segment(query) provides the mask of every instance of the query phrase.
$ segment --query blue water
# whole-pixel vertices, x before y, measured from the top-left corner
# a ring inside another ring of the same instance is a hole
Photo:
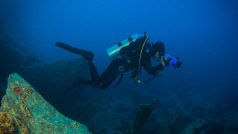
[[[238,124],[238,107],[236,103],[238,100],[238,93],[237,89],[238,85],[238,56],[237,52],[238,48],[238,13],[237,9],[238,3],[234,0],[195,0],[191,1],[187,0],[171,0],[167,1],[151,0],[119,0],[121,1],[101,0],[70,0],[15,0],[15,2],[5,0],[1,0],[0,5],[0,17],[6,28],[8,33],[16,42],[24,47],[35,56],[45,61],[50,62],[65,59],[69,59],[77,57],[77,56],[55,47],[54,43],[58,41],[64,41],[76,47],[93,51],[95,54],[95,61],[101,73],[110,61],[106,53],[106,49],[129,36],[136,33],[147,32],[151,34],[150,41],[154,42],[160,40],[165,43],[167,52],[180,58],[183,62],[182,68],[178,69],[168,68],[163,74],[161,78],[152,80],[149,84],[141,86],[136,86],[132,84],[126,78],[118,88],[127,89],[133,89],[127,92],[132,95],[134,91],[143,96],[151,96],[161,98],[164,102],[171,101],[177,103],[177,109],[184,112],[188,111],[196,117],[203,115],[204,118],[214,119],[221,118],[221,120]],[[201,108],[206,108],[205,112],[198,112]],[[109,88],[106,92],[112,92],[114,88]],[[185,106],[190,104],[195,108],[189,108]],[[127,93],[125,89],[123,91],[125,96]],[[147,89],[145,92],[143,88]]]

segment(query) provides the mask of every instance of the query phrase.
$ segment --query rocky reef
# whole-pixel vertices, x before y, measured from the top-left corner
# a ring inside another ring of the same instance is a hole
[[[11,74],[8,79],[8,87],[6,91],[6,95],[2,99],[0,111],[0,134],[16,134],[14,133],[25,134],[37,133],[66,134],[72,133],[83,134],[91,134],[86,126],[77,122],[66,117],[60,113],[43,98],[33,87],[17,74]]]

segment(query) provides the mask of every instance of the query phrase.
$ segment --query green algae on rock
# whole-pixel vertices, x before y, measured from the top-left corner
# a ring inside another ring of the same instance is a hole
[[[6,91],[6,95],[2,99],[0,111],[0,133],[10,133],[31,134],[31,133],[38,134],[48,133],[55,134],[92,134],[88,131],[87,127],[81,124],[66,117],[60,113],[43,98],[33,87],[17,74],[11,74],[8,79],[8,87]]]

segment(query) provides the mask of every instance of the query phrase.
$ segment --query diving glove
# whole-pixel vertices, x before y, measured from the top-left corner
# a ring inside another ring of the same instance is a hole
[[[170,65],[176,68],[180,68],[182,64],[182,63],[179,59],[178,57],[174,57],[168,54],[167,53],[164,57],[164,59],[163,59],[166,65]]]

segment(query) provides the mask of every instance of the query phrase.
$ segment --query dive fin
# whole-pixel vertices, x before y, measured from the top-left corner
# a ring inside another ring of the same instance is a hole
[[[78,54],[89,60],[93,60],[94,54],[92,52],[85,50],[73,47],[65,43],[61,42],[56,42],[56,44],[54,44],[58,47],[66,50],[73,53]]]

